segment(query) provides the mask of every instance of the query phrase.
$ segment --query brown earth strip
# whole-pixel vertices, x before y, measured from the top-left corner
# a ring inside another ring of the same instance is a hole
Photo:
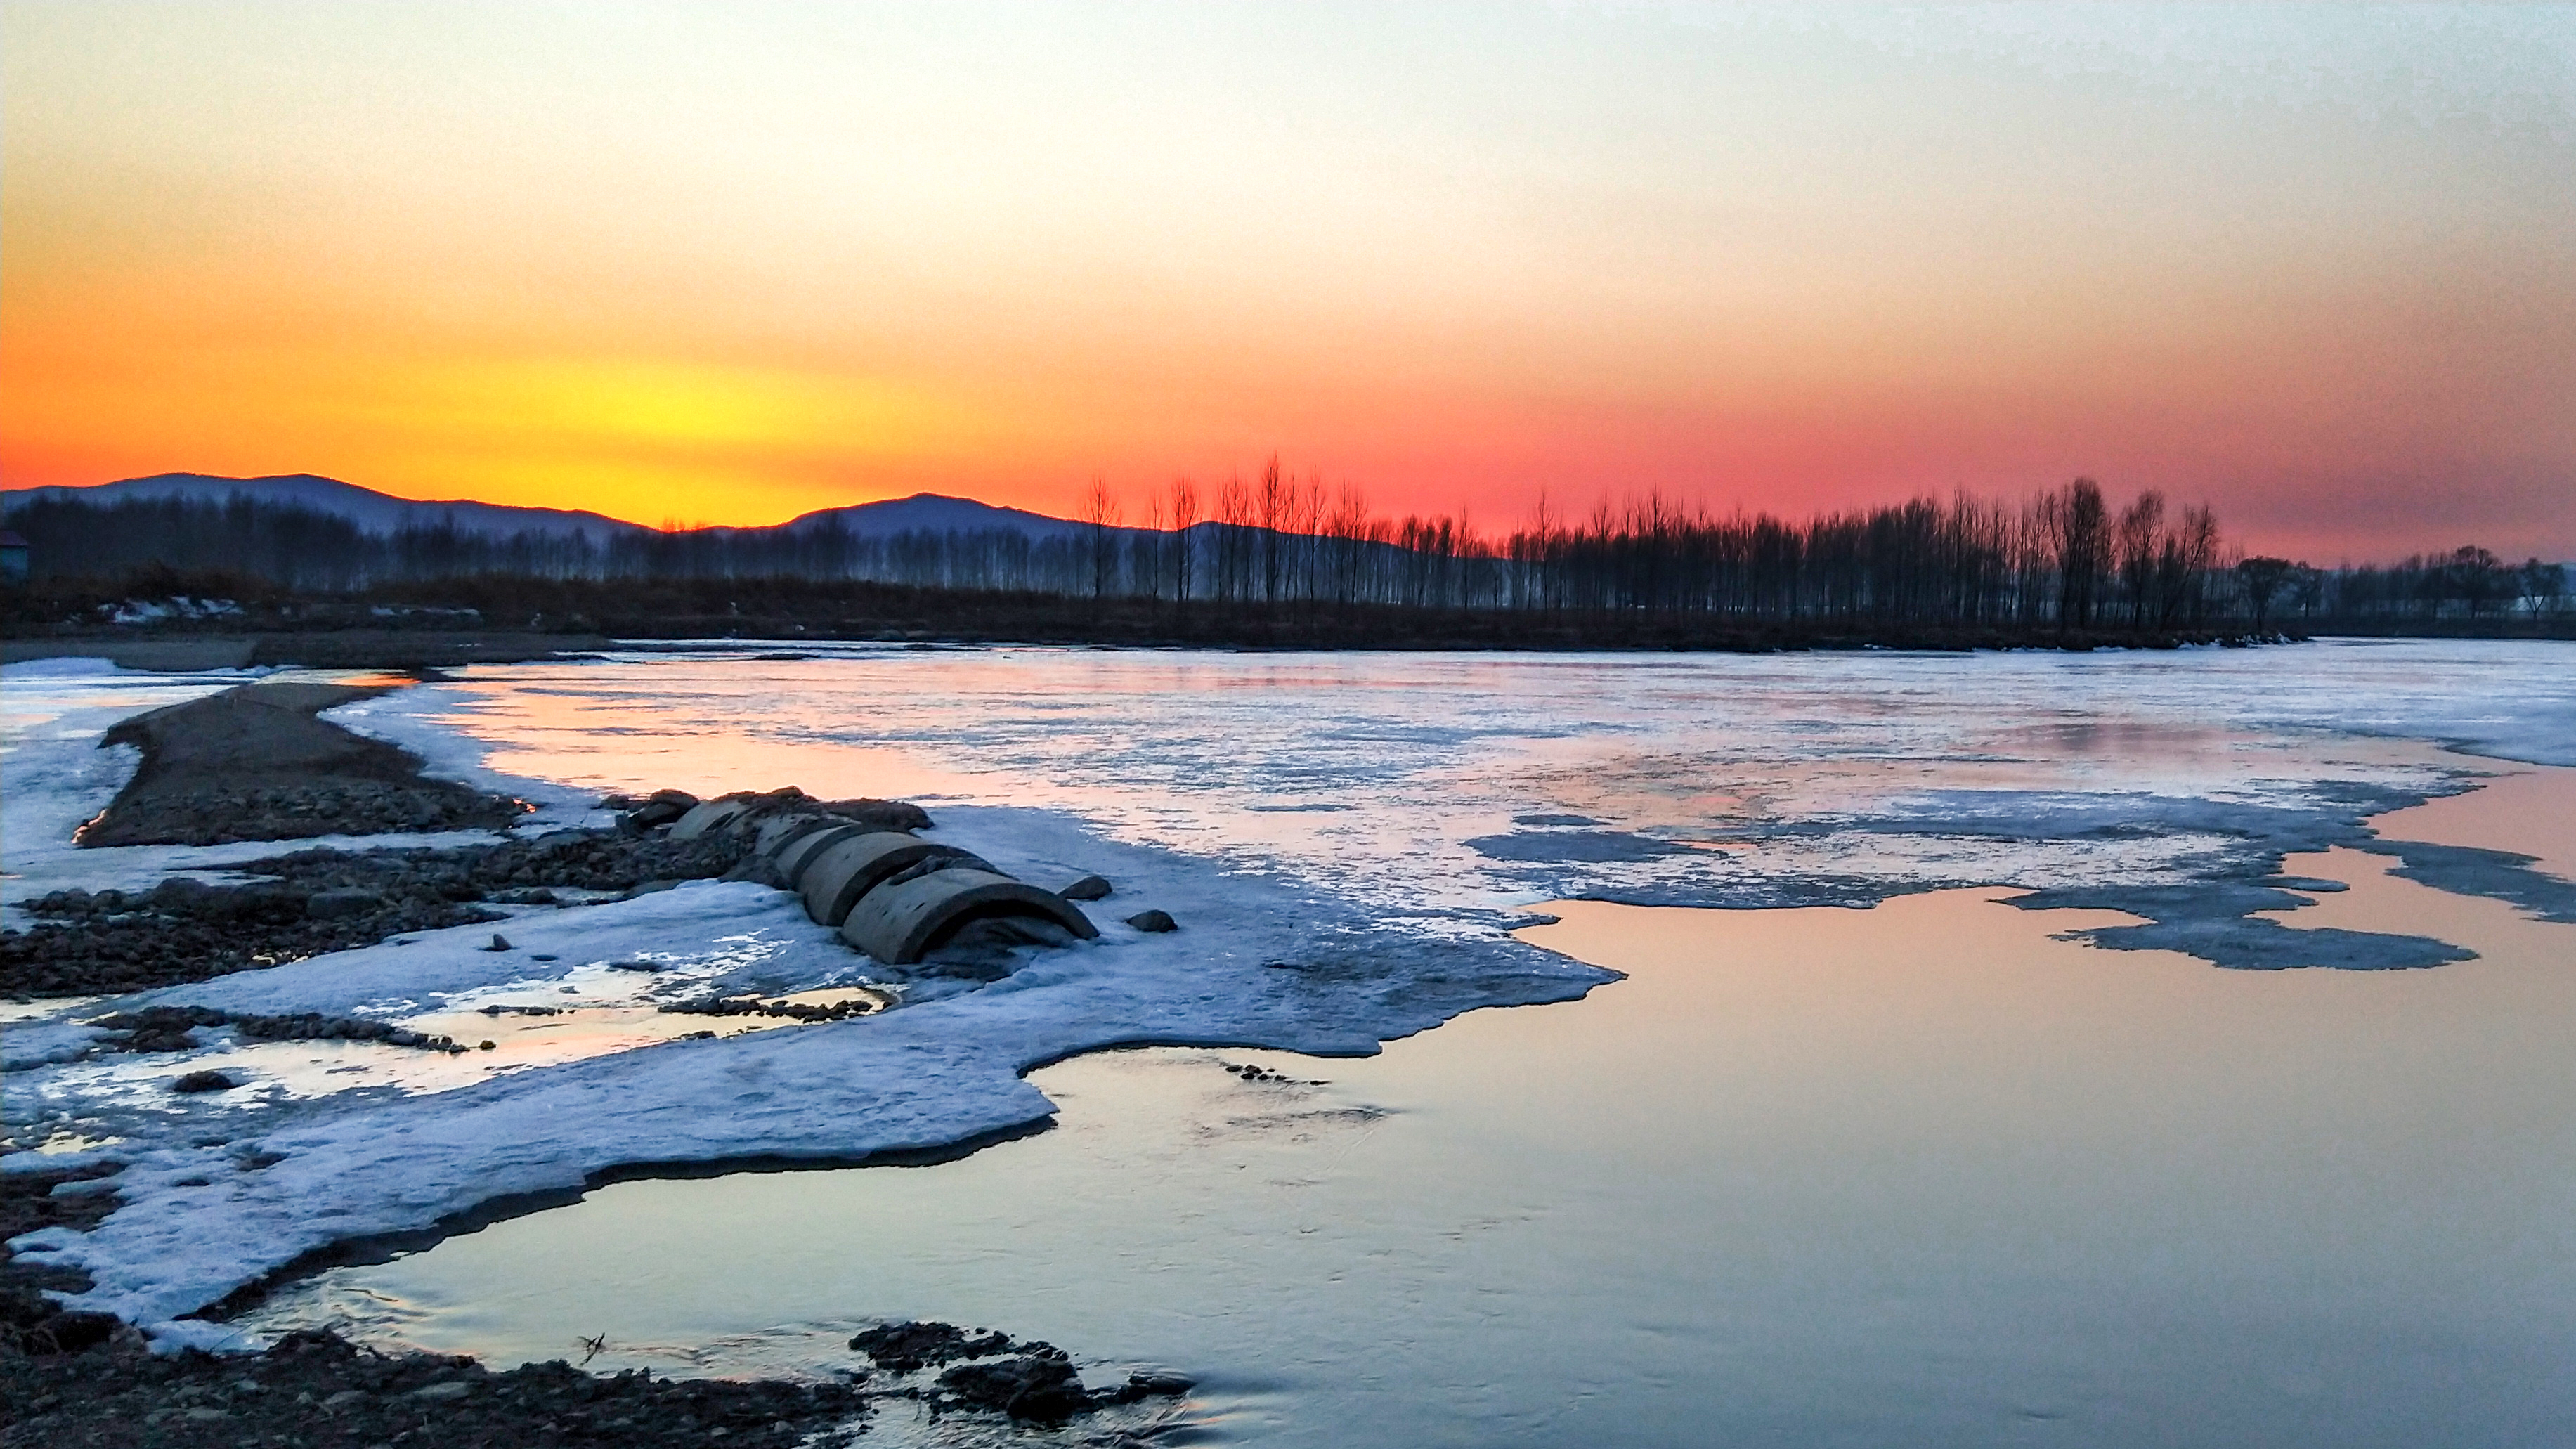
[[[267,666],[334,668],[418,669],[553,660],[618,647],[608,638],[596,635],[395,629],[340,629],[298,632],[208,633],[129,630],[80,629],[0,640],[0,662],[17,663],[50,658],[103,657],[122,668],[174,672]]]
[[[319,719],[318,712],[383,692],[381,688],[309,683],[260,682],[137,716],[109,729],[101,744],[134,744],[144,751],[143,765],[107,809],[78,832],[79,845],[208,844],[321,836],[506,827],[528,808],[522,803],[420,775],[421,760],[405,751]]]

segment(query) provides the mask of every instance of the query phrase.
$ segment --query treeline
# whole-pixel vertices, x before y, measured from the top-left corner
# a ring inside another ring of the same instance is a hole
[[[1062,533],[1035,535],[1009,529],[860,536],[835,517],[802,526],[491,536],[439,525],[372,534],[339,517],[237,494],[225,502],[157,500],[98,505],[56,495],[18,505],[5,521],[28,540],[37,576],[107,578],[145,567],[231,570],[301,592],[348,593],[468,579],[636,582],[791,580],[876,583],[963,594],[1004,593],[1240,618],[1383,609],[1665,621],[1682,626],[1783,625],[1852,631],[1919,628],[2173,637],[2288,628],[2311,630],[2568,618],[2566,578],[2555,564],[2507,565],[2475,547],[2393,566],[2323,570],[2281,559],[2234,557],[2207,506],[2174,506],[2152,489],[2119,503],[2084,478],[2012,503],[1966,494],[1788,519],[1765,513],[1710,514],[1652,494],[1565,521],[1542,507],[1527,525],[1489,537],[1463,517],[1381,516],[1355,488],[1288,476],[1275,462],[1254,478],[1230,478],[1205,491],[1185,480],[1144,498],[1138,516],[1096,480]]]
[[[2090,479],[2009,506],[1966,495],[1786,520],[1767,514],[1708,515],[1653,493],[1619,506],[1604,502],[1581,522],[1561,522],[1547,513],[1498,539],[1480,535],[1466,518],[1374,516],[1356,491],[1284,479],[1274,466],[1252,484],[1229,482],[1216,493],[1213,522],[1196,524],[1197,490],[1184,481],[1158,500],[1147,530],[1122,538],[1116,506],[1097,485],[1081,511],[1095,555],[1091,593],[1248,605],[1387,603],[1412,607],[1951,625],[2059,623],[2072,630],[2172,631],[2204,628],[2233,600],[2217,520],[2206,507],[2172,509],[2152,490],[2116,510]]]
[[[2246,612],[2259,628],[2279,624],[2309,631],[2388,632],[2520,620],[2562,626],[2576,620],[2576,595],[2571,595],[2565,565],[2532,558],[2518,565],[2505,562],[2483,547],[2463,546],[2446,555],[2418,554],[2392,566],[2367,565],[2329,570],[2270,556],[2247,557],[2235,566]]]
[[[485,534],[444,522],[373,533],[338,515],[236,492],[223,502],[168,498],[93,504],[77,498],[43,496],[11,507],[5,525],[28,540],[35,577],[110,577],[154,566],[186,571],[227,570],[307,592],[353,592],[407,583],[492,576],[593,580],[782,577],[880,580],[925,586],[1069,592],[1086,574],[1089,554],[1068,537],[1041,540],[1010,530],[858,537],[837,517],[801,527],[623,531],[596,538],[588,531]]]

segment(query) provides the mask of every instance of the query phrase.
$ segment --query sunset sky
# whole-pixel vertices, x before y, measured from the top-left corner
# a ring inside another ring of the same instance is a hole
[[[590,508],[639,521],[773,522],[816,508],[934,489],[1064,514],[1094,474],[1141,503],[1169,480],[1284,465],[1359,485],[1381,511],[1462,510],[1486,529],[1652,487],[1708,505],[1794,511],[1965,487],[2011,495],[2079,475],[2215,503],[2237,542],[2335,561],[2479,542],[2507,554],[2576,558],[2576,8],[1742,9],[1694,6],[578,6],[399,4],[127,6],[87,3],[0,11],[0,480],[13,488],[172,471],[326,474],[397,494]]]

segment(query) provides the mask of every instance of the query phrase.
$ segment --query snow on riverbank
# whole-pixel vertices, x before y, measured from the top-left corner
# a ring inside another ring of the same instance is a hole
[[[705,882],[602,906],[523,910],[503,927],[515,950],[484,952],[492,927],[459,928],[118,1001],[360,1016],[444,1030],[485,1007],[572,1006],[582,1046],[441,1055],[370,1044],[217,1042],[190,1055],[77,1060],[101,1002],[8,1027],[12,1134],[121,1159],[124,1206],[91,1234],[36,1233],[18,1247],[94,1275],[83,1299],[188,1342],[229,1335],[180,1316],[333,1241],[424,1229],[508,1195],[562,1193],[611,1168],[769,1157],[832,1161],[944,1146],[1043,1121],[1052,1108],[1020,1073],[1065,1055],[1139,1041],[1357,1054],[1475,1007],[1570,999],[1609,977],[1505,937],[1520,905],[1567,896],[1730,906],[1865,902],[1945,884],[2113,892],[2188,946],[2197,910],[2224,923],[2293,902],[2257,884],[2287,851],[2369,842],[2368,814],[2472,786],[2484,765],[2406,739],[2462,741],[2527,760],[2576,760],[2576,673],[2555,654],[2452,645],[2084,656],[1710,658],[1198,655],[1147,652],[838,650],[800,661],[697,657],[490,668],[348,706],[330,717],[422,752],[434,773],[539,802],[529,830],[582,822],[601,787],[772,788],[927,798],[943,838],[1046,885],[1097,872],[1118,883],[1098,942],[1047,954],[984,990],[921,989],[878,1016],[698,1041],[632,1028],[675,992],[789,993],[865,983],[870,967],[777,891]],[[5,811],[10,903],[68,884],[128,886],[276,852],[275,845],[72,852],[66,836],[133,768],[93,742],[114,718],[233,682],[11,666]],[[2454,888],[2547,902],[2509,860],[2449,861]],[[236,1092],[174,1097],[168,1079],[213,1064],[249,1079]],[[2428,964],[2414,937],[2373,937],[2374,964]],[[1144,937],[1114,922],[1148,906],[1172,912],[1182,931]]]

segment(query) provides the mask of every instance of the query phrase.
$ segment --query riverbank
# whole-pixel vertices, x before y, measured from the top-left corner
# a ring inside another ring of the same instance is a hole
[[[296,593],[241,576],[158,576],[130,581],[46,580],[0,593],[0,657],[15,660],[87,652],[138,662],[131,667],[421,667],[533,659],[598,650],[617,640],[710,641],[729,639],[1309,650],[1731,652],[1888,649],[1939,650],[2150,648],[2265,642],[2280,636],[2225,619],[2132,625],[2108,615],[2079,627],[2032,621],[1955,622],[1866,614],[1777,617],[1704,610],[1620,610],[1415,606],[1321,600],[1239,601],[1100,598],[786,578],[585,580],[472,577],[344,595]]]

